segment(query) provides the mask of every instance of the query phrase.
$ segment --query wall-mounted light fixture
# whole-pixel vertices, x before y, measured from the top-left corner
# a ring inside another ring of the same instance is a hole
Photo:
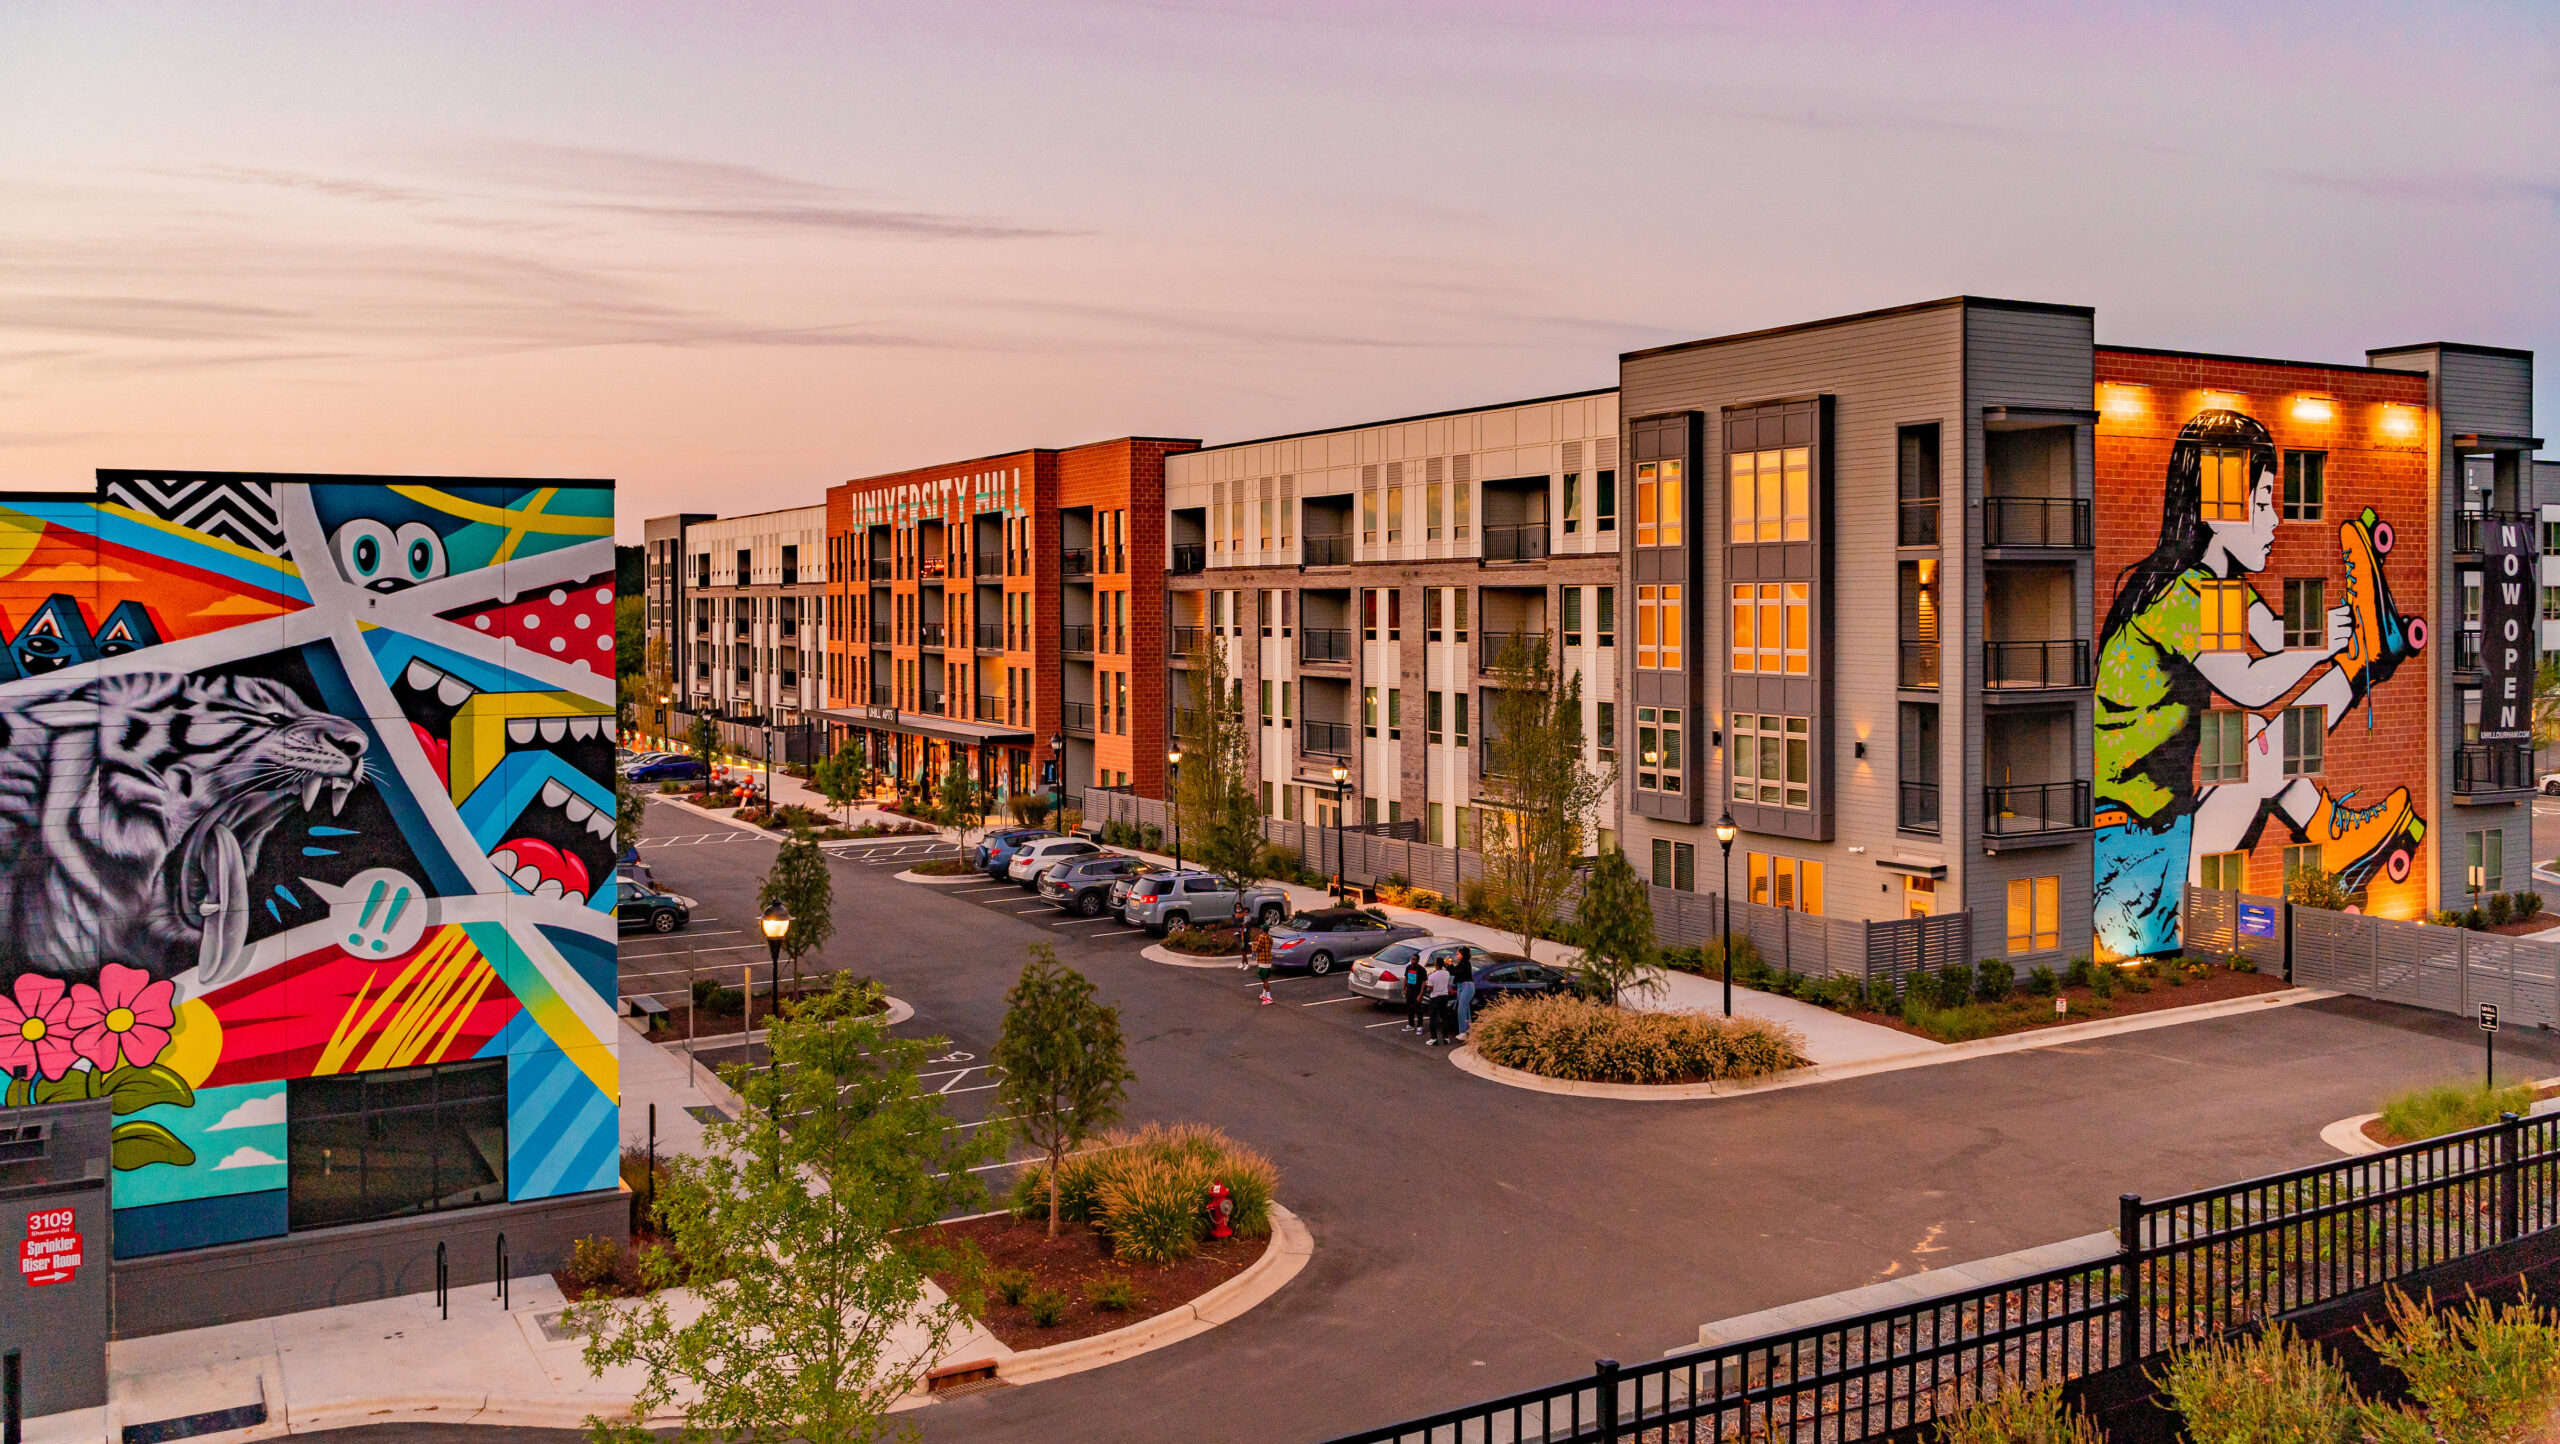
[[[2291,415],[2294,420],[2309,424],[2326,424],[2335,420],[2336,410],[2334,399],[2328,396],[2307,394],[2296,397],[2291,406]]]
[[[2108,415],[2122,419],[2139,416],[2145,409],[2144,387],[2137,383],[2116,381],[2104,383],[2101,388],[2103,408]]]
[[[1861,740],[1855,743],[1854,748],[1855,756],[1860,759],[1866,758],[1867,752],[1867,745],[1865,741]]]
[[[2202,392],[2202,401],[2204,409],[2238,410],[2243,400],[2239,393],[2221,389],[2208,388]]]
[[[2413,439],[2418,433],[2419,423],[2417,409],[2402,403],[2388,402],[2383,405],[2380,421],[2380,428],[2384,435],[2401,440]]]

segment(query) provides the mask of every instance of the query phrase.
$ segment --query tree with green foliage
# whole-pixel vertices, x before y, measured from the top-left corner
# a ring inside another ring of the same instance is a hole
[[[1618,849],[1605,850],[1585,876],[1573,936],[1580,950],[1580,988],[1589,996],[1616,1003],[1628,992],[1646,993],[1662,987],[1658,950],[1647,887]]]
[[[860,755],[850,747],[844,747],[818,761],[811,766],[810,783],[829,804],[839,809],[841,819],[849,820],[849,806],[862,794],[868,769]]]
[[[1125,1095],[1124,1084],[1136,1076],[1127,1068],[1118,1008],[1099,1001],[1091,981],[1059,962],[1051,944],[1032,944],[1030,958],[1007,998],[1007,1011],[990,1061],[999,1072],[999,1104],[1022,1137],[1048,1154],[1049,1237],[1057,1236],[1059,1223],[1058,1177],[1061,1160],[1088,1138],[1119,1122]]]
[[[639,787],[626,776],[617,772],[615,783],[616,810],[615,817],[615,834],[617,855],[631,851],[639,839],[646,805],[645,796]]]
[[[629,678],[646,686],[648,651],[645,618],[645,599],[637,595],[622,595],[617,597],[615,606],[617,679]]]
[[[2295,866],[2286,874],[2286,898],[2295,905],[2339,912],[2345,911],[2356,903],[2355,896],[2344,887],[2338,874],[2324,870],[2312,863]]]
[[[1545,633],[1514,635],[1501,649],[1494,671],[1497,687],[1490,712],[1485,775],[1480,791],[1479,847],[1484,859],[1484,880],[1505,930],[1519,936],[1522,953],[1530,953],[1534,938],[1551,932],[1599,810],[1614,785],[1614,773],[1595,768],[1584,756],[1581,673],[1556,661]]]
[[[1187,724],[1176,739],[1182,755],[1173,803],[1186,862],[1224,877],[1238,893],[1263,880],[1264,838],[1254,762],[1258,731],[1245,715],[1240,690],[1230,684],[1224,647],[1204,635],[1191,657],[1192,706],[1182,712]]]
[[[782,941],[781,953],[795,983],[800,979],[802,958],[822,948],[832,935],[832,877],[826,857],[806,828],[800,828],[779,847],[774,861],[759,890],[758,905],[768,909],[778,904],[788,909],[792,922]]]
[[[640,1422],[689,1397],[676,1438],[694,1444],[754,1439],[850,1444],[884,1437],[890,1411],[971,1327],[978,1298],[970,1285],[935,1303],[930,1279],[937,1272],[974,1280],[979,1260],[935,1243],[934,1220],[977,1207],[984,1195],[975,1167],[1002,1155],[998,1127],[963,1128],[918,1075],[948,1041],[897,1038],[880,1021],[877,986],[839,978],[834,990],[773,1023],[768,1039],[775,1066],[722,1070],[747,1103],[742,1118],[706,1124],[702,1152],[664,1157],[654,1216],[667,1245],[645,1250],[640,1265],[649,1296],[575,1304],[568,1315],[591,1373],[638,1365],[644,1378],[630,1414],[588,1420],[592,1438],[612,1444],[656,1444],[664,1438]],[[682,1286],[699,1302],[680,1323],[664,1291]]]
[[[704,771],[704,785],[708,785],[710,776],[716,765],[718,750],[718,733],[707,716],[697,715],[686,742],[686,751],[703,763]]]
[[[986,820],[987,809],[986,798],[969,774],[965,754],[955,747],[935,798],[934,821],[954,831],[965,850],[973,844]]]

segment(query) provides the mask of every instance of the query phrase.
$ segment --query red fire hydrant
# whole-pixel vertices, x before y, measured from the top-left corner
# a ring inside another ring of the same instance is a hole
[[[1232,1193],[1224,1183],[1213,1181],[1209,1189],[1207,1209],[1211,1224],[1209,1237],[1219,1239],[1232,1238],[1231,1220],[1233,1209]]]

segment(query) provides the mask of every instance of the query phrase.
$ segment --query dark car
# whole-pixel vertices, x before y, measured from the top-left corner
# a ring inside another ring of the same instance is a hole
[[[1336,966],[1370,956],[1391,943],[1427,936],[1427,928],[1393,922],[1380,913],[1350,908],[1329,908],[1296,913],[1270,930],[1275,967],[1302,967],[1318,977],[1332,972]]]
[[[1461,954],[1467,957],[1477,989],[1476,1006],[1479,1010],[1496,998],[1564,993],[1571,988],[1571,974],[1517,955],[1493,953],[1477,944],[1443,936],[1422,938],[1390,945],[1355,968],[1349,981],[1352,992],[1379,1002],[1400,1003],[1402,999],[1401,972],[1406,961],[1419,956],[1426,969],[1436,964],[1454,964]]]
[[[696,779],[704,776],[706,770],[699,758],[685,757],[674,757],[656,761],[634,768],[627,775],[633,782],[652,782]]]
[[[1495,998],[1551,995],[1560,995],[1571,991],[1574,979],[1569,972],[1516,956],[1494,955],[1489,964],[1480,960],[1474,964],[1477,990],[1476,1006],[1479,1010]]]
[[[690,898],[649,888],[624,876],[617,876],[616,916],[619,928],[625,930],[638,929],[663,934],[686,928],[696,903]]]
[[[1008,869],[1015,854],[1024,843],[1060,836],[1052,829],[1018,829],[995,837],[1001,840],[993,840],[984,845],[979,863],[980,869],[997,881],[1009,881]]]
[[[998,849],[1014,845],[1022,841],[1055,834],[1049,829],[1025,826],[1017,826],[993,830],[983,834],[973,848],[969,856],[972,866],[982,869],[987,867],[990,859]]]
[[[1038,890],[1041,897],[1068,911],[1084,917],[1099,917],[1111,910],[1110,897],[1114,883],[1163,869],[1159,865],[1137,857],[1112,854],[1095,857],[1077,858],[1054,866],[1039,878]]]

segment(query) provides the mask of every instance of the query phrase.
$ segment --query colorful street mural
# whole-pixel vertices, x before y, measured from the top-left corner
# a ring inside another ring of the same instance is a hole
[[[353,1178],[352,1149],[301,1148],[287,1114],[302,1081],[484,1059],[504,1069],[504,1126],[453,1129],[478,1156],[447,1167],[451,1186],[418,1206],[551,1196],[614,1187],[619,1130],[615,1025],[612,489],[600,484],[111,472],[93,496],[0,494],[0,1066],[0,1103],[112,1099],[117,1254],[130,1256],[287,1232],[290,1194],[310,1180]]]
[[[2249,579],[2266,569],[2277,526],[2281,458],[2266,426],[2240,411],[2208,408],[2184,423],[2170,451],[2158,544],[2121,574],[2100,640],[2095,715],[2095,932],[2102,955],[2126,959],[2179,951],[2180,904],[2207,856],[2253,848],[2272,819],[2295,844],[2317,844],[2322,867],[2353,891],[2377,875],[2406,880],[2427,827],[2411,789],[2402,785],[2375,799],[2333,795],[2311,776],[2286,776],[2277,719],[2286,708],[2320,708],[2327,730],[2371,723],[2370,694],[2426,645],[2426,623],[2396,605],[2384,565],[2394,543],[2391,523],[2368,507],[2336,524],[2345,588],[2327,609],[2325,645],[2285,647],[2284,619]],[[2199,777],[2199,744],[2207,714],[2218,706],[2240,709],[2241,761],[2207,784]]]

